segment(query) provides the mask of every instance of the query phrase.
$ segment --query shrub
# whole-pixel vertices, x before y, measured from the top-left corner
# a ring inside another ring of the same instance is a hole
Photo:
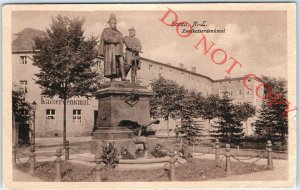
[[[179,151],[184,159],[187,159],[192,157],[192,154],[191,154],[189,149],[188,142],[184,141],[184,143],[182,145],[181,149]]]
[[[129,152],[127,148],[123,147],[121,147],[120,152],[122,159],[135,159],[135,157]]]
[[[142,149],[137,149],[135,152],[136,158],[140,158],[145,156],[145,151]]]
[[[167,153],[162,150],[163,146],[164,145],[158,144],[156,144],[156,145],[152,151],[150,153],[153,157],[158,158],[164,157],[167,156]]]
[[[102,155],[103,163],[105,164],[105,168],[111,169],[116,167],[119,161],[117,149],[115,148],[114,143],[109,143],[108,145],[103,143],[102,148]]]

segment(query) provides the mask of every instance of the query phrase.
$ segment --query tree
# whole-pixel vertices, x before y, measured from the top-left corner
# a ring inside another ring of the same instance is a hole
[[[204,135],[201,133],[205,130],[201,128],[200,124],[192,119],[185,119],[187,120],[182,120],[181,125],[182,126],[178,129],[178,133],[183,134],[184,134],[183,138],[187,141],[189,145],[191,145],[198,142],[200,137]]]
[[[153,117],[161,117],[168,121],[167,122],[168,137],[169,139],[169,118],[170,118],[174,119],[180,115],[180,110],[182,110],[182,102],[184,98],[186,91],[183,86],[178,85],[177,83],[171,80],[164,79],[163,77],[159,77],[161,78],[155,80],[151,85],[152,89],[155,93],[155,95],[151,98],[150,105],[150,115]]]
[[[241,121],[246,122],[247,120],[255,115],[256,111],[254,106],[248,103],[241,103],[243,104],[235,105],[236,113],[238,114],[238,118],[242,119],[241,120]]]
[[[192,91],[188,91],[190,92],[186,93],[181,103],[180,117],[181,119],[181,127],[177,129],[176,130],[177,133],[184,134],[184,138],[188,143],[190,145],[198,141],[200,136],[202,136],[202,132],[203,130],[198,122],[195,121],[195,118],[197,118],[201,117],[204,111],[204,98],[200,92]]]
[[[211,120],[217,117],[218,115],[219,110],[218,105],[219,107],[220,97],[218,95],[212,94],[208,96],[207,96],[204,101],[204,109],[202,113],[202,117],[209,120],[209,122],[210,124],[210,120]]]
[[[242,125],[242,120],[239,116],[239,115],[235,106],[232,102],[232,100],[225,92],[223,96],[220,100],[218,107],[219,110],[217,114],[217,120],[213,126],[215,128],[212,132],[211,136],[219,138],[221,142],[229,143],[233,143],[234,144],[239,145],[244,135]]]
[[[286,98],[287,94],[286,86],[286,82],[284,79],[276,78],[272,78],[264,76],[263,75],[262,80],[265,84],[267,84],[273,89],[271,94],[266,87],[264,90],[264,96],[270,93],[270,97],[262,102],[262,106],[260,110],[259,109],[259,114],[258,118],[254,124],[256,129],[256,133],[261,136],[273,141],[281,141],[282,146],[284,146],[286,142],[286,136],[288,133],[288,121],[287,117],[282,116],[282,114],[287,108],[286,104],[278,103],[276,102],[281,102],[282,98]],[[278,95],[281,94],[282,96]]]
[[[58,96],[59,98],[63,99],[64,110],[63,114],[64,116],[63,129],[63,142],[65,145],[66,139],[66,100],[71,97],[76,96],[87,96],[91,93],[97,91],[97,73],[91,69],[94,66],[97,55],[95,47],[97,43],[96,38],[92,37],[86,39],[83,34],[83,25],[86,19],[80,18],[70,19],[59,15],[55,18],[52,18],[52,23],[49,28],[46,29],[46,33],[41,37],[34,37],[34,47],[33,64],[39,68],[39,72],[35,75],[36,77],[35,82],[40,85],[42,90],[41,94],[48,97]]]
[[[18,138],[19,136],[18,142],[22,144],[28,144],[30,143],[29,132],[30,132],[29,123],[31,119],[32,114],[31,110],[32,110],[31,104],[25,99],[25,92],[22,90],[13,90],[12,93],[12,109],[14,116],[14,121],[12,122],[17,122],[20,124],[19,127],[19,133]]]
[[[192,91],[186,92],[181,102],[181,109],[179,113],[181,119],[184,120],[189,120],[193,118],[197,118],[201,116],[204,111],[204,98],[200,92]]]
[[[235,105],[236,111],[238,115],[238,118],[242,119],[240,120],[243,121],[246,125],[246,126],[248,125],[247,120],[248,122],[248,119],[254,116],[256,112],[256,110],[254,106],[248,103],[241,103],[243,104]]]

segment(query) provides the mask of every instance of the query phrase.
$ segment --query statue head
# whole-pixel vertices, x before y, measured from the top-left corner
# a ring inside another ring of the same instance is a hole
[[[117,22],[115,14],[110,14],[110,16],[108,22],[107,22],[110,26],[110,28],[115,29],[116,29]]]
[[[134,27],[133,27],[129,29],[129,35],[130,37],[134,37],[135,35],[135,31]]]

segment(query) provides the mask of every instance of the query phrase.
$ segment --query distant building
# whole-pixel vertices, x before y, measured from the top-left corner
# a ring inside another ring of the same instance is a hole
[[[38,72],[38,68],[32,65],[33,45],[33,36],[39,36],[44,32],[33,29],[27,28],[18,33],[12,43],[13,81],[15,87],[23,89],[26,93],[26,99],[30,102],[36,101],[38,105],[36,113],[36,136],[40,137],[45,136],[62,136],[63,122],[63,103],[61,99],[55,97],[51,99],[45,97],[40,94],[41,90],[39,85],[35,84],[34,78],[34,74]],[[242,78],[228,78],[220,80],[214,80],[206,76],[197,73],[196,68],[186,69],[182,63],[177,67],[169,63],[166,64],[141,57],[142,67],[138,74],[138,78],[141,82],[141,84],[150,86],[151,82],[161,76],[167,79],[173,80],[189,89],[193,89],[200,92],[205,96],[212,94],[219,94],[221,97],[224,92],[228,92],[233,99],[235,103],[240,103],[247,102],[257,107],[261,104],[260,100],[255,96],[254,88],[247,90],[242,83]],[[75,97],[67,100],[67,136],[76,136],[91,135],[94,126],[95,126],[98,113],[98,104],[95,98],[88,99],[81,97]],[[250,135],[254,133],[249,122],[244,125],[246,134]],[[255,86],[258,81],[251,79],[247,84]],[[175,128],[176,122],[171,120],[170,128]],[[158,128],[162,128],[166,129],[164,121]],[[99,61],[100,65],[102,60]]]

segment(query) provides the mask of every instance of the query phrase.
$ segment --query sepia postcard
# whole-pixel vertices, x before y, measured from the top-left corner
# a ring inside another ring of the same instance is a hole
[[[144,4],[8,4],[3,6],[2,28],[3,82],[2,96],[3,156],[3,185],[5,189],[147,189],[231,188],[296,187],[296,117],[297,113],[296,86],[296,3],[206,3]]]

